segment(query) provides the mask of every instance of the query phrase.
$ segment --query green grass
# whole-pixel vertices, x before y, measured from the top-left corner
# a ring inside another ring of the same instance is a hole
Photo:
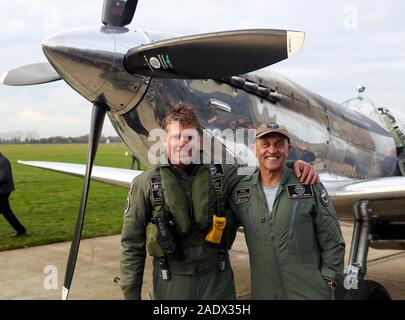
[[[87,145],[0,145],[0,151],[7,156],[11,162],[16,190],[11,194],[10,203],[14,213],[27,229],[27,236],[19,238],[10,238],[10,234],[14,231],[4,218],[0,216],[0,251],[5,250],[72,240],[81,197],[83,178],[20,165],[15,162],[19,160],[54,161],[86,164]],[[119,234],[122,228],[123,214],[127,192],[125,188],[114,186],[92,181],[90,188],[82,238]],[[126,168],[130,168],[132,158],[124,155],[126,149],[123,144],[101,144],[95,160],[96,165]]]

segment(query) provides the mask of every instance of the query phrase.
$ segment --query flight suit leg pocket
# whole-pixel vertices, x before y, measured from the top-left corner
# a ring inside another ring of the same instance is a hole
[[[295,300],[331,300],[333,297],[327,288],[318,268],[312,263],[310,264],[289,264],[285,269],[285,279],[288,289],[288,298]]]

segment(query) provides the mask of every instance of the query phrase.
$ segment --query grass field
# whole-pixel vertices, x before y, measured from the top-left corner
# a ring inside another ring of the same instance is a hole
[[[13,169],[13,173],[16,190],[11,194],[10,203],[14,213],[25,226],[28,232],[27,236],[19,238],[10,238],[10,234],[14,231],[4,218],[0,216],[0,250],[20,248],[71,240],[73,235],[81,197],[83,179],[68,175],[20,165],[15,162],[19,160],[54,161],[86,164],[87,145],[0,145],[0,151],[9,158]],[[83,231],[83,238],[88,238],[116,234],[120,233],[123,220],[123,212],[128,189],[92,181],[90,189],[88,203]],[[126,168],[130,168],[132,158],[124,155],[126,149],[123,144],[101,144],[95,160],[96,165]]]

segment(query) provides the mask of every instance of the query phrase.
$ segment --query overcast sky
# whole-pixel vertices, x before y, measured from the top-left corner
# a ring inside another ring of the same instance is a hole
[[[305,46],[298,56],[274,65],[273,69],[301,85],[339,103],[354,96],[356,85],[360,83],[367,87],[367,95],[379,106],[390,106],[405,111],[405,23],[403,15],[405,2],[397,0],[328,1],[314,0],[243,0],[139,0],[136,16],[129,27],[138,29],[170,32],[187,35],[217,31],[252,28],[268,28],[306,31]],[[49,35],[72,28],[101,25],[102,0],[73,1],[69,0],[0,0],[0,8],[2,27],[0,34],[0,75],[11,68],[27,64],[46,61],[40,46],[42,40]],[[59,135],[76,136],[88,133],[92,105],[61,81],[53,83],[28,87],[8,87],[0,84],[0,132],[19,130],[35,130],[42,137]],[[107,119],[104,135],[117,135]]]

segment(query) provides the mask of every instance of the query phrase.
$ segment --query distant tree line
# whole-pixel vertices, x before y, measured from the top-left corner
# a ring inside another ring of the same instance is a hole
[[[88,143],[89,135],[85,135],[77,137],[68,137],[58,136],[46,138],[39,138],[38,132],[32,131],[12,131],[8,132],[0,132],[0,144],[83,144]],[[100,143],[120,143],[121,139],[117,136],[102,136],[100,139]]]

